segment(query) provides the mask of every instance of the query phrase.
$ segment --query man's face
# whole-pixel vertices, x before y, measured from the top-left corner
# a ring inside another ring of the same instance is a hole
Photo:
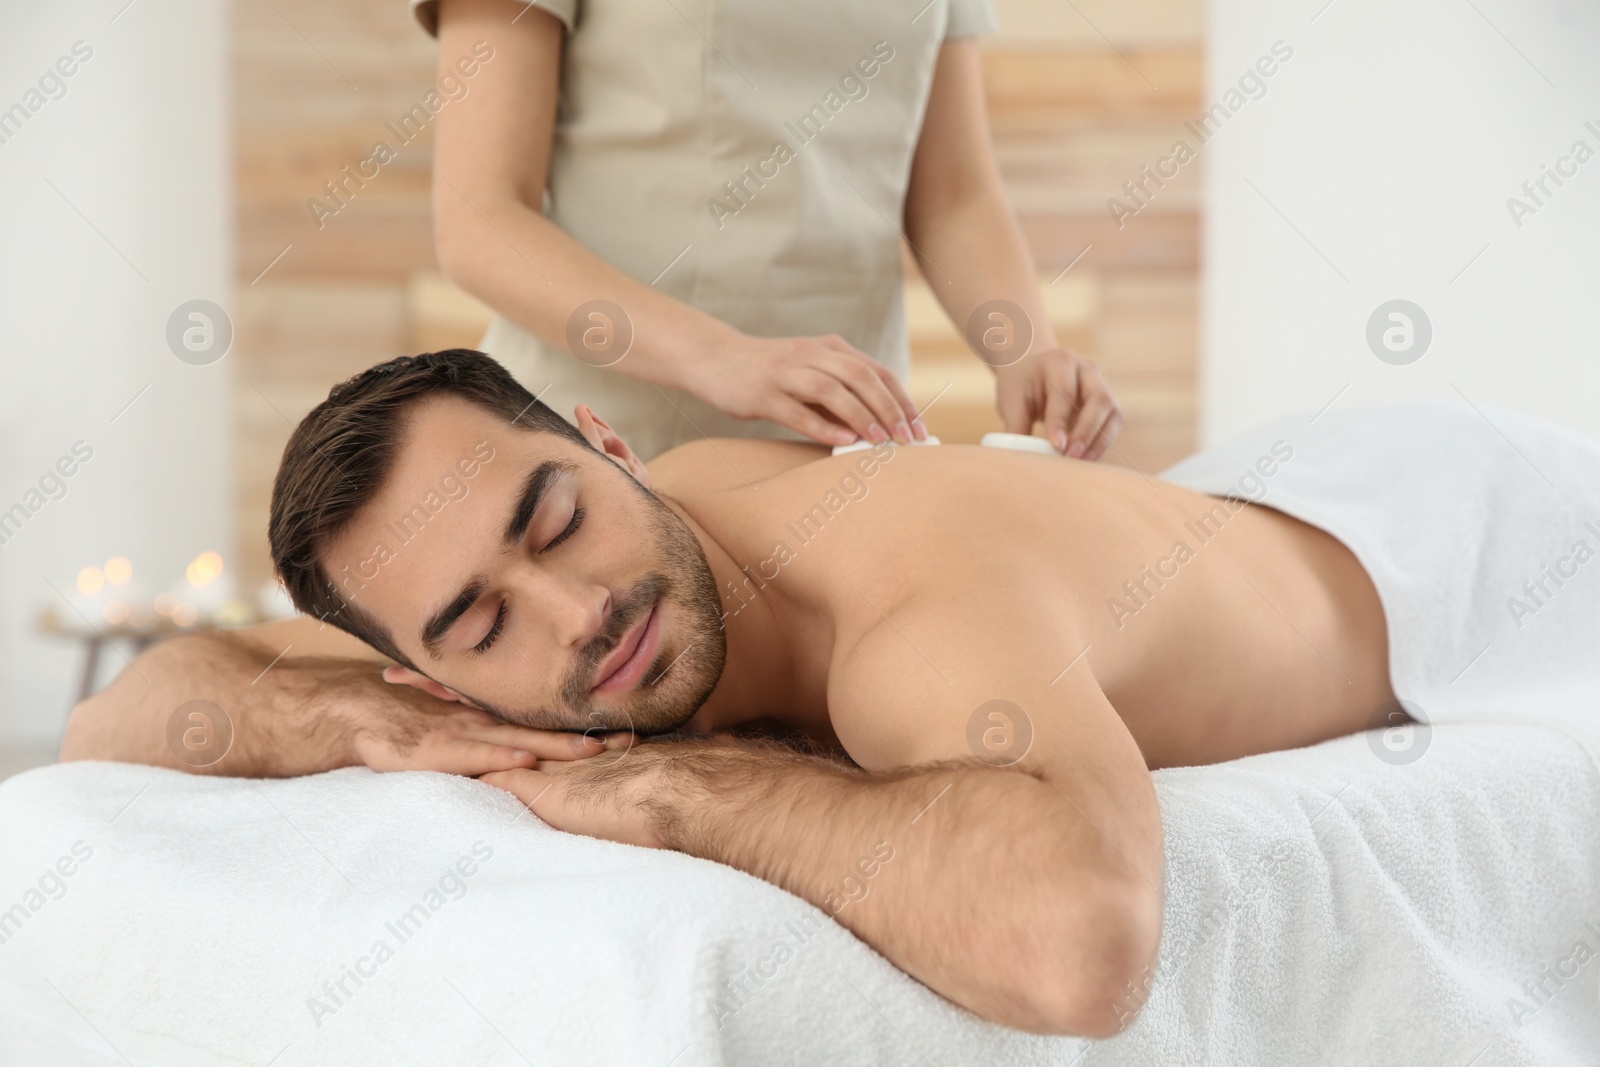
[[[678,516],[613,460],[560,437],[509,426],[494,414],[454,397],[425,400],[408,412],[397,459],[383,487],[324,554],[324,569],[342,595],[376,619],[419,670],[504,719],[531,727],[557,730],[630,729],[646,734],[671,731],[686,723],[717,685],[727,651],[716,587],[698,540]]]

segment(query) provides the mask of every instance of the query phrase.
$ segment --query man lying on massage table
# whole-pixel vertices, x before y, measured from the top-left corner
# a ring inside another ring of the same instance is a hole
[[[1391,700],[1384,614],[1371,580],[1332,536],[1272,509],[1219,500],[1121,468],[975,447],[882,447],[833,457],[819,446],[755,440],[701,440],[645,464],[585,406],[572,429],[487,356],[459,350],[385,363],[334,389],[290,439],[275,486],[269,535],[278,572],[305,620],[168,640],[73,713],[62,756],[190,767],[166,747],[172,709],[195,698],[215,702],[233,722],[233,747],[206,772],[246,776],[303,775],[351,765],[473,774],[516,795],[547,823],[566,831],[708,857],[762,877],[822,907],[905,972],[984,1017],[1025,1030],[1107,1036],[1126,1022],[1126,992],[1156,956],[1162,914],[1163,834],[1149,770],[1305,745],[1362,729]],[[866,874],[874,891],[843,908],[840,883]],[[892,862],[873,848],[892,839]]]

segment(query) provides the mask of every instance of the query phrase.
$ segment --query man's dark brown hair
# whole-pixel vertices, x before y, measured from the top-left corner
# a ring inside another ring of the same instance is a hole
[[[408,407],[426,396],[453,395],[483,407],[513,425],[561,436],[586,448],[591,447],[577,428],[544,405],[496,361],[477,350],[454,349],[389,360],[339,384],[301,421],[285,448],[272,492],[268,536],[275,569],[296,609],[352,634],[398,662],[411,666],[382,625],[344,596],[321,565],[320,556],[379,491],[393,464]]]

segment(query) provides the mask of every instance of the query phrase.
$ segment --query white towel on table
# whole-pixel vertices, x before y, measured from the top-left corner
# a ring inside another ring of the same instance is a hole
[[[1538,726],[1439,725],[1423,758],[1401,767],[1376,758],[1365,734],[1211,767],[1156,772],[1166,832],[1168,890],[1161,960],[1140,1018],[1122,1036],[1100,1043],[1025,1035],[983,1021],[924,989],[805,901],[725,867],[673,853],[582,838],[547,828],[491,786],[445,775],[352,770],[281,782],[207,778],[129,765],[84,763],[41,768],[0,784],[0,908],[18,901],[80,841],[93,852],[0,946],[0,1062],[9,1065],[436,1065],[903,1065],[1383,1064],[1461,1067],[1492,1045],[1478,1065],[1591,1065],[1600,1046],[1599,957],[1536,1000],[1525,988],[1584,943],[1600,953],[1600,773],[1568,734]],[[336,1004],[325,988],[366,957],[368,975]],[[390,929],[409,909],[434,903],[426,918]],[[464,856],[473,874],[440,885]]]

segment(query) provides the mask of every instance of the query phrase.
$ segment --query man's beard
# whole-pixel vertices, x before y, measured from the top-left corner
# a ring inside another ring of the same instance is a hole
[[[712,572],[697,538],[680,517],[650,491],[638,485],[651,507],[650,526],[661,567],[649,573],[615,602],[602,630],[579,649],[560,687],[561,707],[540,709],[531,715],[502,715],[536,728],[593,731],[632,730],[643,735],[670,733],[685,725],[715,689],[726,663],[726,643],[721,604]],[[627,634],[658,602],[674,606],[678,620],[678,641],[663,640],[636,688],[616,697],[625,702],[604,708],[591,692],[601,664]]]

